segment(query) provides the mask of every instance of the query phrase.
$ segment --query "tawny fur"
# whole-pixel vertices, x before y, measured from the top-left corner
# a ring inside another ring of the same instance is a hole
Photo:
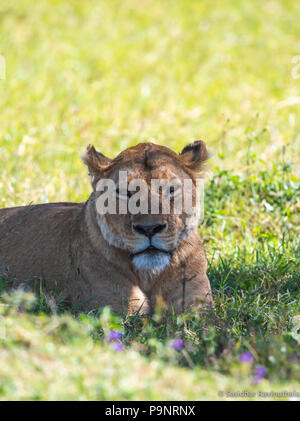
[[[206,274],[207,262],[196,226],[191,232],[185,225],[183,216],[161,215],[141,217],[164,221],[168,223],[168,232],[157,237],[170,253],[169,263],[163,271],[144,272],[133,265],[132,252],[142,240],[138,235],[134,236],[131,231],[131,223],[142,216],[120,215],[99,220],[95,205],[96,195],[95,186],[100,177],[114,177],[119,169],[128,169],[137,177],[148,179],[152,177],[167,177],[175,172],[181,178],[188,177],[194,179],[202,168],[207,156],[204,142],[196,142],[183,150],[179,156],[167,148],[151,144],[142,144],[124,151],[113,160],[105,157],[90,146],[83,159],[88,166],[94,191],[86,203],[53,203],[4,209],[0,210],[0,275],[11,281],[13,287],[24,286],[38,289],[42,285],[43,291],[59,300],[63,300],[81,310],[90,310],[109,305],[114,310],[121,313],[140,311],[147,313],[153,311],[158,296],[162,297],[164,302],[178,313],[182,310],[182,277],[193,278],[185,286],[185,306],[209,305],[213,303],[209,281]],[[122,241],[117,241],[117,237],[122,237]]]

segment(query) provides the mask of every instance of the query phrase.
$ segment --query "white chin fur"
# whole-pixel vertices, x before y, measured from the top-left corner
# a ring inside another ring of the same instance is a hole
[[[165,268],[169,265],[170,261],[170,255],[166,253],[160,252],[162,253],[149,254],[151,253],[144,253],[134,256],[132,261],[138,271],[145,272],[152,276],[157,276],[164,271]]]

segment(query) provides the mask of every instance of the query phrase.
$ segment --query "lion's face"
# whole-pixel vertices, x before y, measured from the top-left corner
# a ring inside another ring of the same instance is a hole
[[[179,156],[167,148],[149,143],[140,144],[124,151],[112,161],[96,151],[93,147],[89,147],[84,159],[89,168],[95,193],[96,218],[103,236],[109,244],[127,251],[137,270],[147,272],[154,275],[162,272],[168,265],[173,252],[177,249],[179,245],[197,226],[196,177],[207,157],[207,152],[204,142],[200,141],[186,147]],[[106,195],[105,206],[106,212],[100,211],[98,198],[103,198],[104,190]],[[185,195],[188,189],[190,204],[193,208],[185,206]],[[115,186],[110,192],[102,185],[109,179],[109,186]],[[110,199],[112,207],[108,207]]]

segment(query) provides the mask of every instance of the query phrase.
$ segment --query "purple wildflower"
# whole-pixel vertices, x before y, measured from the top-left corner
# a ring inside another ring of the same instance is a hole
[[[253,359],[254,358],[252,353],[249,351],[247,351],[241,354],[239,359],[241,363],[250,363]]]
[[[112,341],[118,340],[122,339],[122,335],[123,336],[121,332],[113,330],[112,329],[109,333],[109,340]]]
[[[113,345],[113,349],[116,351],[123,351],[125,347],[123,343],[119,342],[115,342]]]
[[[300,357],[295,353],[289,353],[287,357],[289,361],[295,364],[299,364],[300,362]]]
[[[180,350],[183,349],[184,345],[183,341],[180,339],[177,339],[173,340],[173,341],[171,345],[172,348],[176,350]]]
[[[255,383],[259,383],[265,376],[267,372],[267,371],[266,367],[262,366],[258,366],[255,371],[255,375],[254,380]]]

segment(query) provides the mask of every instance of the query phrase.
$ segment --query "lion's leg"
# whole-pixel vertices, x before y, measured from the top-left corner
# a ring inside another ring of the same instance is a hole
[[[167,296],[164,297],[169,309],[174,309],[175,313],[177,314],[191,309],[198,310],[202,308],[211,306],[213,305],[213,301],[210,284],[207,275],[203,275],[201,276],[196,276],[191,279],[188,277],[182,279],[173,284],[173,288],[172,289]]]
[[[135,314],[148,314],[150,313],[150,309],[148,300],[144,294],[138,286],[133,286],[131,290],[130,295],[128,301],[128,314],[132,315]]]
[[[177,314],[192,308],[196,310],[205,307],[213,305],[213,299],[209,280],[204,270],[198,270],[190,264],[184,272],[179,269],[175,272],[175,277],[170,274],[161,281],[159,287],[153,290],[150,299],[151,307],[155,308],[159,296],[167,306],[169,311],[173,311]]]

